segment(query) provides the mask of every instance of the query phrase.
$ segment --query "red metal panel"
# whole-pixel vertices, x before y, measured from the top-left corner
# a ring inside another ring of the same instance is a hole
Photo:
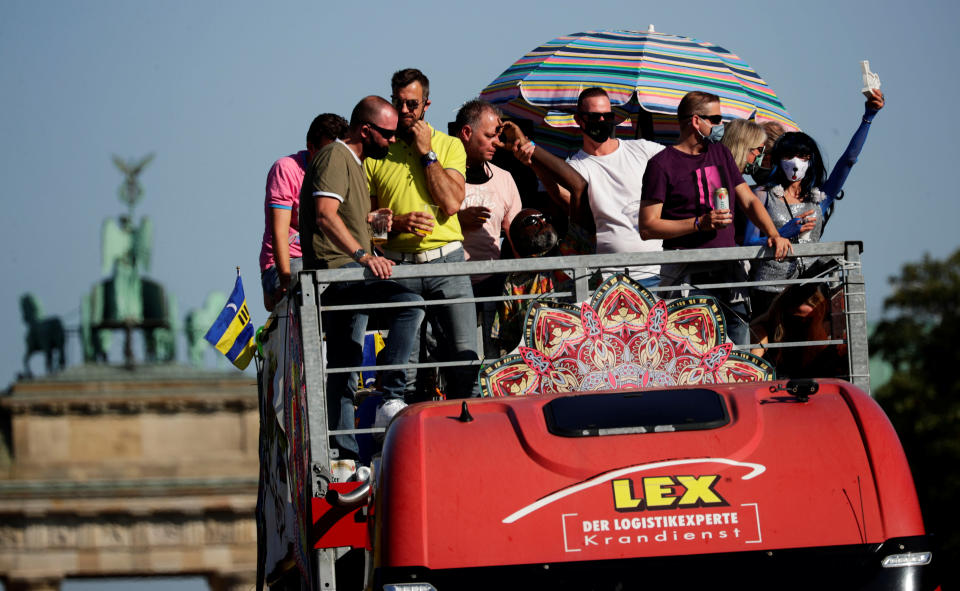
[[[348,510],[329,504],[325,498],[312,498],[311,514],[312,518],[311,539],[316,540],[313,546],[315,549],[340,547],[371,548],[367,516],[365,512],[366,505],[353,510]],[[347,482],[345,483],[332,483],[329,489],[342,493],[347,493],[362,485],[358,482]]]
[[[414,405],[397,417],[387,437],[381,486],[383,519],[380,565],[447,568],[792,548],[877,542],[895,536],[923,534],[907,466],[894,433],[879,423],[882,415],[865,394],[849,385],[834,381],[823,383],[819,393],[803,404],[782,392],[770,393],[769,383],[716,386],[730,408],[732,423],[718,429],[572,438],[549,434],[541,409],[553,396],[468,400],[473,422],[459,422],[460,401]]]

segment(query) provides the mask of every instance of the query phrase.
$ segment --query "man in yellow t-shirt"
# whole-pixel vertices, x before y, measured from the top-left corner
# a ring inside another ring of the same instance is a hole
[[[392,145],[386,158],[378,161],[367,161],[366,168],[371,196],[378,206],[389,208],[394,212],[392,232],[383,249],[383,255],[399,264],[431,264],[464,261],[463,238],[457,214],[465,197],[466,154],[461,141],[436,130],[423,119],[429,104],[429,80],[417,69],[410,68],[395,72],[391,81],[393,103],[399,114],[398,141]],[[438,343],[438,349],[447,361],[476,361],[477,324],[474,304],[467,303],[429,308]],[[447,276],[397,280],[406,287],[428,300],[474,297],[469,276]],[[457,398],[479,395],[476,366],[455,367],[446,373],[448,397]]]

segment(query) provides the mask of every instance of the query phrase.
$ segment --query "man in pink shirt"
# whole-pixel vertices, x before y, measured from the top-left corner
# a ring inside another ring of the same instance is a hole
[[[458,112],[454,125],[465,148],[466,156],[466,188],[465,197],[458,215],[461,227],[466,260],[495,260],[501,257],[501,231],[509,238],[510,224],[521,208],[521,201],[518,189],[510,173],[490,163],[499,144],[499,136],[502,126],[499,110],[489,103],[478,99],[465,103]],[[481,275],[471,277],[474,295],[479,297],[502,295],[504,277],[500,275]],[[495,310],[492,304],[483,308],[480,315],[483,326],[485,350],[491,345],[489,352],[494,353],[489,337]]]
[[[306,150],[281,158],[275,162],[268,173],[266,184],[265,213],[265,227],[259,260],[265,307],[269,312],[289,289],[291,277],[302,270],[298,214],[299,208],[299,195],[306,167],[320,148],[344,136],[348,126],[347,121],[338,115],[326,113],[316,117],[309,127],[306,138]]]

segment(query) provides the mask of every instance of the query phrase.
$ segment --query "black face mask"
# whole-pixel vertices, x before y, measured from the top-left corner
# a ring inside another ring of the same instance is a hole
[[[371,158],[377,160],[383,159],[387,156],[389,149],[389,144],[382,146],[372,141],[364,141],[364,157]]]
[[[749,163],[745,166],[744,173],[749,175],[759,184],[763,184],[770,176],[773,171],[771,168],[764,168],[761,166],[758,158],[754,163]]]
[[[613,135],[615,124],[614,122],[600,121],[595,122],[586,122],[583,129],[587,136],[597,143],[602,143],[604,142]]]

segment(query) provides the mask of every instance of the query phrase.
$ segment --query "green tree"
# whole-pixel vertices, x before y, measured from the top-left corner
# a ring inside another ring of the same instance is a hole
[[[899,276],[889,278],[895,291],[884,301],[885,319],[879,323],[870,344],[871,354],[880,356],[894,367],[891,380],[876,391],[876,397],[890,418],[900,437],[912,469],[928,532],[936,534],[941,551],[935,559],[940,565],[944,588],[960,588],[960,564],[960,513],[957,509],[957,500],[960,496],[960,249],[945,260],[936,260],[926,254],[922,262],[904,265]]]

